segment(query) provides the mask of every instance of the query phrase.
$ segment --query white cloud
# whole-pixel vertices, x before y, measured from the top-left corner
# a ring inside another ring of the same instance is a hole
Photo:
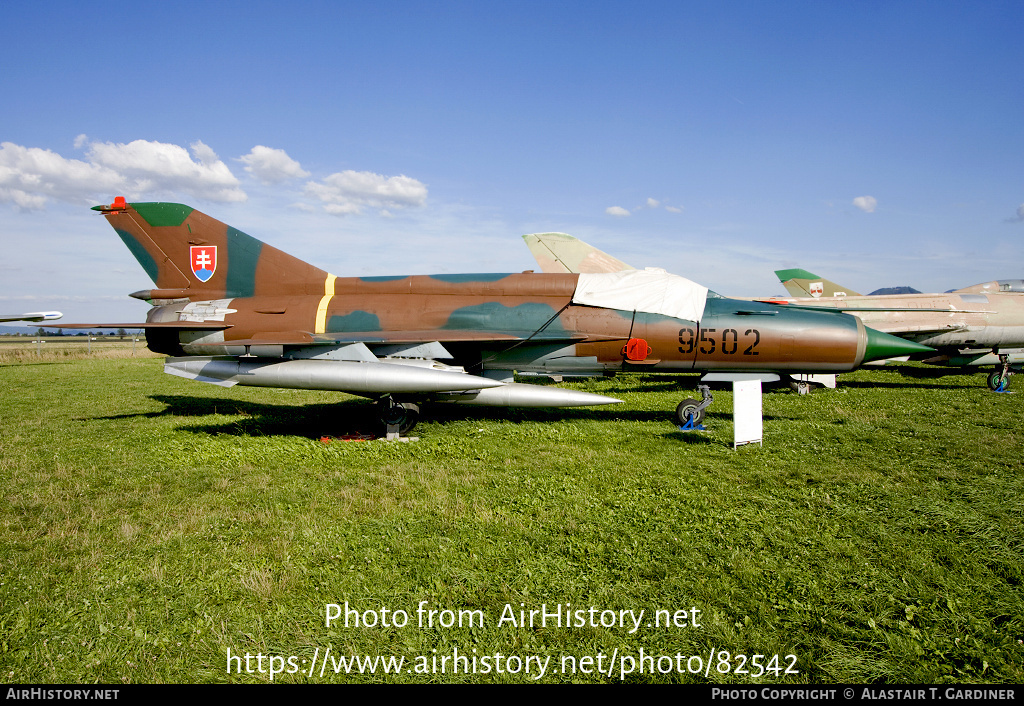
[[[363,207],[368,206],[381,209],[415,207],[421,206],[426,202],[427,188],[421,181],[403,175],[388,177],[370,172],[347,171],[331,174],[320,182],[307,182],[305,189],[306,194],[323,202],[325,211],[335,215],[347,215],[360,213]]]
[[[25,211],[40,210],[44,208],[46,201],[46,197],[34,194],[30,194],[24,191],[17,189],[11,189],[0,187],[0,202],[8,202],[13,203],[17,206],[19,210]]]
[[[108,200],[117,195],[124,195],[130,200],[197,199],[202,201],[239,202],[248,199],[238,179],[212,148],[201,141],[192,142],[188,149],[180,145],[143,140],[120,143],[92,141],[83,133],[74,139],[75,148],[86,151],[83,159],[68,159],[50,150],[0,142],[0,203],[10,203],[22,211],[42,210],[51,199],[78,204]],[[357,214],[366,208],[377,209],[383,217],[390,217],[399,209],[424,206],[428,193],[426,185],[414,178],[348,170],[331,174],[320,180],[306,182],[305,196],[329,213],[337,215]],[[309,173],[283,150],[259,145],[239,159],[251,175],[265,184],[277,183],[288,179],[309,177]]]
[[[117,192],[125,190],[126,181],[122,175],[107,167],[74,159],[67,159],[50,150],[25,147],[4,141],[0,146],[0,201],[11,202],[23,210],[35,210],[43,208],[49,197],[76,203],[89,200],[91,196],[100,192]]]
[[[853,199],[853,205],[867,213],[872,213],[875,211],[877,204],[877,200],[871,196],[860,196]]]
[[[150,193],[172,192],[188,194],[203,199],[224,202],[246,201],[246,195],[239,187],[239,181],[212,149],[200,141],[191,144],[192,153],[198,161],[194,161],[183,147],[172,144],[141,140],[136,140],[128,144],[92,143],[88,156],[95,163],[114,170],[131,180],[135,191]]]
[[[650,209],[659,209],[663,208],[672,213],[682,213],[683,208],[665,205],[659,200],[649,196],[643,203],[635,207],[631,211],[619,206],[610,207],[605,210],[605,214],[620,217],[625,217],[634,213]]]
[[[1011,222],[1024,222],[1024,204],[1021,204],[1017,209],[1015,218],[1007,219]]]
[[[238,159],[247,165],[244,169],[264,184],[276,184],[292,178],[301,178],[309,176],[309,172],[302,169],[301,165],[290,157],[284,150],[258,145],[253,148],[250,153]]]
[[[86,161],[66,158],[50,150],[22,146],[7,142],[0,144],[0,202],[11,202],[24,211],[43,209],[50,198],[78,204],[109,198],[115,195],[125,195],[131,198],[185,194],[202,199],[225,202],[244,201],[246,197],[236,178],[211,148],[199,141],[191,145],[194,160],[184,148],[173,144],[138,140],[126,144],[91,142]],[[73,142],[78,149],[86,146],[88,138],[80,134]]]

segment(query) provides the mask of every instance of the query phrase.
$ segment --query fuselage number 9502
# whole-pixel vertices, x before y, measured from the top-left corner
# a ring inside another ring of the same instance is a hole
[[[713,355],[717,352],[726,355],[734,355],[741,351],[742,355],[758,356],[757,347],[760,341],[760,332],[755,329],[747,329],[742,335],[742,342],[739,330],[730,328],[722,329],[720,337],[716,328],[702,328],[698,331],[693,328],[682,328],[679,332],[679,352],[685,355],[694,353],[696,347],[702,355]]]

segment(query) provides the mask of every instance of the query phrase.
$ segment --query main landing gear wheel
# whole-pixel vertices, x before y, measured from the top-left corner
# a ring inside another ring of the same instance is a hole
[[[701,423],[705,416],[705,409],[701,407],[701,403],[694,399],[684,399],[677,407],[675,413],[675,418],[677,426],[690,428],[695,427]]]
[[[404,435],[411,431],[417,424],[420,414],[419,405],[409,402],[400,403],[388,398],[381,400],[380,418],[385,427],[397,426],[400,435]]]

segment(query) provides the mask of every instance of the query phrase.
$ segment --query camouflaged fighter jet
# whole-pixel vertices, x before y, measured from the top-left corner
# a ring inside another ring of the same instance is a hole
[[[873,328],[935,348],[938,354],[913,356],[915,360],[931,364],[962,367],[997,366],[987,377],[989,388],[999,391],[1005,390],[1012,372],[1020,370],[1024,355],[1024,280],[996,280],[945,293],[862,295],[801,269],[788,269],[775,272],[792,297],[770,299],[775,301],[833,309],[851,313]]]
[[[341,391],[379,400],[381,422],[406,432],[416,422],[421,401],[445,401],[482,405],[556,407],[608,404],[619,400],[574,390],[513,382],[515,371],[562,374],[616,371],[849,371],[867,361],[925,351],[925,347],[866,328],[858,319],[840,314],[723,298],[684,278],[660,271],[584,274],[483,274],[342,278],[308,264],[185,205],[172,203],[128,203],[120,196],[111,205],[97,206],[156,285],[130,295],[153,304],[145,324],[80,324],[73,327],[145,328],[149,349],[166,354],[165,373],[225,386],[244,385]],[[704,410],[696,400],[685,400],[675,412],[679,423],[698,422]]]

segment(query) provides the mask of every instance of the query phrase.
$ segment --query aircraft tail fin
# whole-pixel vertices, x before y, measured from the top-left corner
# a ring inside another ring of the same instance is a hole
[[[775,273],[791,296],[798,297],[828,297],[861,296],[858,292],[849,289],[802,269],[775,270]]]
[[[112,205],[92,208],[102,213],[165,298],[216,299],[265,295],[324,293],[325,281],[332,275],[183,204],[155,202],[143,203],[127,203],[119,196]]]
[[[523,238],[542,271],[548,273],[607,273],[636,269],[631,266],[572,236],[562,233],[539,233],[524,235]]]

